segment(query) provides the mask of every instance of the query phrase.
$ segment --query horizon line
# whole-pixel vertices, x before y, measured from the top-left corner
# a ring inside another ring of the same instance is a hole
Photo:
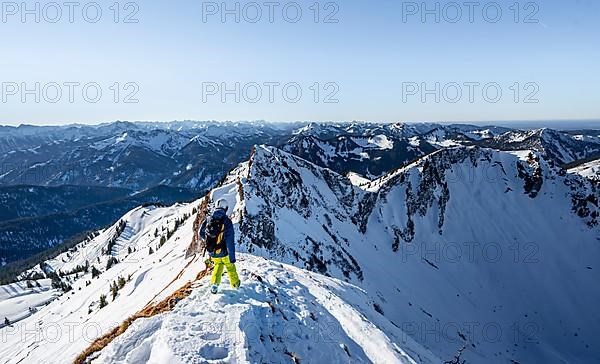
[[[83,127],[87,126],[91,127],[121,123],[141,124],[145,123],[150,124],[158,124],[181,123],[189,122],[192,123],[209,123],[222,124],[229,123],[233,124],[238,123],[255,123],[278,124],[293,124],[297,123],[312,124],[349,124],[353,123],[376,124],[455,124],[466,125],[489,126],[497,126],[497,123],[509,124],[514,123],[565,123],[569,122],[588,123],[600,123],[600,119],[589,118],[589,119],[528,119],[490,120],[471,121],[465,120],[443,120],[439,121],[429,120],[382,121],[364,120],[330,120],[326,121],[306,120],[267,120],[263,119],[249,120],[202,120],[198,119],[168,120],[120,120],[104,121],[88,123],[83,122],[67,123],[62,124],[58,123],[44,124],[31,123],[9,124],[0,123],[0,127],[10,127],[14,128],[25,127],[61,127],[76,126]]]

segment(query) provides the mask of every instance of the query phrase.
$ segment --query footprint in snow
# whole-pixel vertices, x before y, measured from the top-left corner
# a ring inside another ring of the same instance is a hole
[[[180,332],[185,330],[186,329],[186,325],[176,325],[172,327],[172,330],[176,332]]]
[[[206,325],[205,323],[201,323],[199,324],[195,324],[190,327],[190,330],[196,332],[204,332],[208,330],[210,330],[210,325]]]
[[[218,346],[211,345],[207,345],[200,348],[199,353],[200,356],[207,360],[221,360],[227,358],[228,354],[227,348]]]
[[[201,335],[200,336],[201,339],[208,341],[213,341],[217,340],[221,337],[219,333],[209,332],[208,332]],[[193,328],[193,330],[196,329],[198,328]]]

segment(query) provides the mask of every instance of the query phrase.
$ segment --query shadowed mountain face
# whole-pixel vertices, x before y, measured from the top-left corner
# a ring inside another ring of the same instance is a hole
[[[180,188],[160,186],[137,193],[126,189],[71,186],[53,187],[22,186],[18,187],[0,187],[0,198],[3,202],[2,219],[0,223],[0,256],[2,265],[16,260],[25,259],[33,255],[55,247],[83,234],[111,224],[130,209],[143,204],[172,204],[179,201],[188,201],[199,196],[196,191]]]
[[[22,218],[33,217],[37,217],[59,213],[77,209],[87,205],[91,205],[106,201],[123,198],[133,193],[132,190],[120,188],[96,187],[68,186],[49,187],[33,186],[22,186],[16,186],[0,187],[0,201],[3,207],[0,211],[0,221],[4,221]]]
[[[538,129],[540,130],[522,131],[511,131],[489,140],[482,141],[481,145],[492,148],[503,150],[524,150],[529,149],[541,152],[546,156],[560,165],[564,165],[592,157],[600,157],[600,146],[598,137],[590,135],[589,131],[576,132],[560,132],[549,129]]]
[[[315,136],[300,134],[294,137],[283,146],[284,150],[321,166],[329,168],[342,174],[353,172],[371,178],[375,178],[384,174],[389,171],[400,167],[412,161],[437,149],[419,136],[408,138],[388,133],[379,133],[365,130],[364,133],[353,134],[342,134],[326,139],[321,139]]]
[[[4,151],[0,161],[0,183],[6,185],[26,184],[52,186],[68,184],[72,185],[114,187],[139,190],[156,186],[160,184],[202,190],[209,188],[234,165],[247,158],[252,145],[257,142],[269,142],[281,133],[266,127],[265,135],[259,130],[251,131],[243,128],[244,134],[239,134],[236,126],[231,127],[233,132],[218,134],[213,132],[211,128],[171,129],[128,123],[117,123],[99,127],[84,126],[74,129],[65,127],[64,134],[60,134],[61,127],[51,128],[15,128],[0,134],[0,150]]]

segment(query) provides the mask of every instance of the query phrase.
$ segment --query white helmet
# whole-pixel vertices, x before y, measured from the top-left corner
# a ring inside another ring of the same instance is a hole
[[[228,209],[229,205],[227,200],[223,198],[221,198],[216,202],[215,207],[217,209],[224,209],[226,212]]]

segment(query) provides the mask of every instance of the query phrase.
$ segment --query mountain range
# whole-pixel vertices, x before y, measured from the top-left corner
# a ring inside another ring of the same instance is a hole
[[[465,125],[418,124],[336,123],[282,123],[250,122],[228,123],[191,122],[151,123],[118,122],[98,125],[76,125],[45,127],[37,126],[1,127],[0,132],[0,185],[28,185],[52,186],[71,185],[127,188],[137,190],[163,185],[188,188],[204,191],[211,188],[229,170],[248,158],[250,149],[256,144],[273,145],[320,165],[344,174],[350,171],[369,177],[378,177],[417,158],[448,145],[475,145],[502,150],[534,150],[542,152],[559,164],[565,164],[586,158],[597,157],[600,152],[600,138],[595,131],[573,131],[563,132],[550,129],[520,130],[501,127],[485,127]]]
[[[592,130],[559,131],[550,129],[519,130],[504,127],[418,123],[289,123],[243,122],[233,123],[183,121],[166,123],[138,122],[118,122],[96,125],[38,126],[1,127],[0,132],[0,196],[5,207],[0,220],[0,264],[24,259],[111,223],[137,204],[154,202],[170,204],[176,201],[187,201],[202,195],[212,188],[234,167],[248,158],[253,145],[272,145],[315,164],[358,180],[379,178],[422,157],[451,146],[474,146],[504,151],[519,150],[534,150],[559,166],[570,169],[584,162],[593,163],[600,154],[600,134]]]

